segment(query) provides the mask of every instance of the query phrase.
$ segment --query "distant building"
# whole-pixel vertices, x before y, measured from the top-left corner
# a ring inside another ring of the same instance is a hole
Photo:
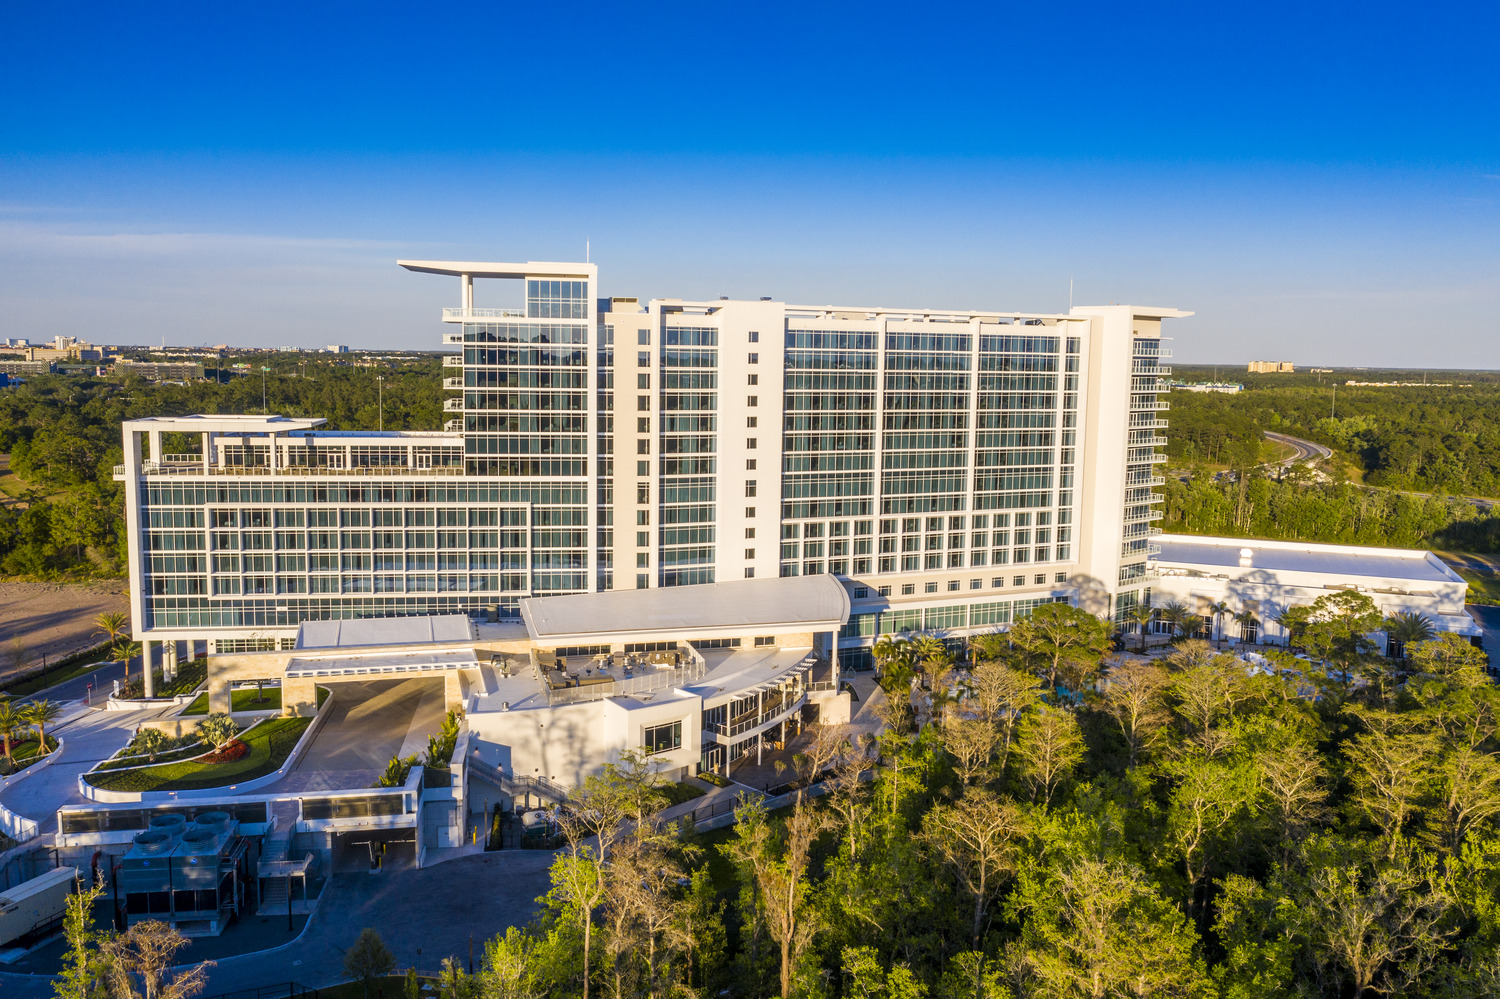
[[[343,353],[349,353],[349,347],[346,345],[327,345],[325,348],[325,352],[342,354]]]
[[[1239,383],[1223,383],[1219,382],[1209,383],[1183,383],[1179,382],[1173,384],[1173,389],[1194,392],[1214,392],[1228,394],[1236,394],[1243,390],[1243,385]]]
[[[98,361],[106,359],[109,355],[109,348],[92,345],[75,337],[59,335],[53,338],[51,347],[33,346],[21,347],[28,361]]]
[[[54,366],[52,362],[47,360],[28,360],[0,359],[0,372],[10,375],[22,376],[47,374],[53,372]]]
[[[205,378],[204,367],[201,363],[119,360],[114,367],[114,372],[123,375],[136,375],[150,381],[184,381],[201,380]]]
[[[1295,365],[1291,362],[1265,361],[1251,361],[1248,366],[1248,373],[1292,373]]]

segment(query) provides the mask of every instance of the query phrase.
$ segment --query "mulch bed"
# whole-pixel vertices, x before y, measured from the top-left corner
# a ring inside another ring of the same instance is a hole
[[[250,751],[250,747],[241,740],[236,739],[218,750],[202,757],[201,760],[206,763],[217,764],[232,762],[244,758]]]

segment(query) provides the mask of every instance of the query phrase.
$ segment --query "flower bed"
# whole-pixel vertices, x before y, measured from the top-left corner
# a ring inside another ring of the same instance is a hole
[[[96,770],[84,775],[86,782],[104,790],[128,792],[179,791],[224,787],[271,774],[283,765],[313,720],[307,717],[269,719],[258,723],[240,734],[239,741],[248,748],[244,756],[231,762],[211,763],[202,758],[128,769]]]
[[[237,738],[222,747],[201,757],[202,762],[215,765],[229,763],[242,759],[250,753],[250,747],[244,742]]]

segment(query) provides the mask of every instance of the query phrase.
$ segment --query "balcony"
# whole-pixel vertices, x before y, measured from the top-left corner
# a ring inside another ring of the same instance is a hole
[[[448,432],[463,432],[464,428],[464,420],[461,418],[447,420],[444,424],[444,430]]]
[[[1173,355],[1172,349],[1164,346],[1147,346],[1146,342],[1138,341],[1133,352],[1133,357],[1156,357],[1170,359]]]
[[[1150,488],[1165,485],[1165,479],[1163,476],[1151,475],[1137,475],[1133,474],[1126,477],[1125,486],[1128,488],[1133,487],[1137,488],[1144,487]]]
[[[726,745],[744,735],[775,726],[798,712],[807,703],[807,690],[801,690],[783,700],[773,707],[758,714],[753,712],[726,722],[709,726],[708,731],[714,735],[717,741]]]
[[[1166,376],[1172,374],[1171,366],[1160,365],[1153,361],[1146,361],[1138,358],[1132,362],[1132,374],[1139,375],[1151,375]]]
[[[1163,519],[1164,515],[1163,511],[1154,509],[1148,509],[1144,510],[1127,511],[1123,519],[1124,524],[1140,523],[1154,521]]]
[[[442,367],[447,368],[456,368],[460,369],[464,367],[463,356],[456,354],[449,354],[442,357]]]
[[[1138,402],[1132,401],[1130,405],[1130,411],[1134,413],[1143,412],[1162,412],[1170,410],[1170,401],[1157,399],[1150,402]]]
[[[147,476],[172,475],[204,476],[301,477],[348,476],[372,477],[391,476],[441,476],[464,475],[463,464],[429,467],[386,466],[324,467],[280,466],[273,470],[267,466],[215,466],[205,469],[200,463],[160,463],[147,460],[142,462],[141,473]],[[123,481],[126,471],[125,465],[115,465],[112,470],[115,481]]]
[[[464,341],[462,332],[443,332],[441,342],[445,345],[462,345]]]
[[[1132,416],[1129,421],[1128,425],[1129,429],[1135,430],[1148,429],[1165,429],[1168,425],[1168,421],[1152,417]]]
[[[465,387],[463,376],[456,376],[454,377],[448,377],[443,379],[443,388],[446,390],[461,390]]]
[[[486,320],[516,318],[528,318],[524,310],[485,308],[443,308],[443,322],[482,321]]]
[[[447,412],[464,412],[464,400],[461,398],[450,398],[444,400],[443,410]]]

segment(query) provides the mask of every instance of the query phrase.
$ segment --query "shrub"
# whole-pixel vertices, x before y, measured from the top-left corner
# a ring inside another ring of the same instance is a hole
[[[217,749],[221,749],[237,736],[238,727],[229,714],[219,712],[207,715],[197,728],[196,733],[201,740]]]
[[[202,757],[203,762],[211,764],[218,764],[229,763],[243,758],[250,753],[250,747],[244,742],[238,739],[234,739],[213,752]]]

